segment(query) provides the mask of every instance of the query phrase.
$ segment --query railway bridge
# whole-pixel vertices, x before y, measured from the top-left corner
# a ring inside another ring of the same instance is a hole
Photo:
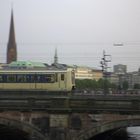
[[[16,137],[19,136],[21,140],[88,140],[98,134],[111,130],[118,129],[123,127],[134,126],[140,126],[140,96],[126,96],[118,95],[120,96],[108,95],[74,95],[71,94],[67,95],[51,94],[44,91],[0,91],[0,138],[6,136],[12,137],[18,140]]]

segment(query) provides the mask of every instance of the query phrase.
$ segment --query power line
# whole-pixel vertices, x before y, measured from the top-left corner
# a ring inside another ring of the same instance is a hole
[[[22,45],[26,46],[31,45],[32,46],[33,45],[37,46],[35,45],[104,45],[119,46],[124,46],[124,47],[128,45],[140,45],[140,42],[131,42],[127,41],[129,42],[118,43],[110,42],[16,42],[17,45],[20,45],[24,46]],[[7,45],[7,42],[0,42],[0,45]]]

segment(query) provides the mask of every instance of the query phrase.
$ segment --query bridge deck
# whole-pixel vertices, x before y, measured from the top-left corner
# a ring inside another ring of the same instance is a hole
[[[57,112],[61,113],[80,112],[87,112],[91,113],[95,112],[97,113],[104,112],[108,113],[109,112],[115,113],[117,112],[123,114],[123,113],[134,114],[139,114],[140,112],[140,96],[129,96],[123,95],[125,96],[119,95],[115,96],[111,95],[76,95],[68,93],[65,96],[63,93],[59,93],[55,94],[55,92],[39,91],[0,91],[0,111],[10,110],[31,111],[44,111],[56,113]]]

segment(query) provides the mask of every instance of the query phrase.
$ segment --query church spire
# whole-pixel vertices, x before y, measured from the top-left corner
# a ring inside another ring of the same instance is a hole
[[[58,60],[57,51],[57,47],[55,50],[54,60],[54,64],[58,64]]]
[[[11,63],[12,61],[16,61],[17,59],[17,53],[16,42],[15,35],[14,22],[13,11],[12,9],[11,14],[10,29],[9,33],[9,37],[7,49],[7,63]]]

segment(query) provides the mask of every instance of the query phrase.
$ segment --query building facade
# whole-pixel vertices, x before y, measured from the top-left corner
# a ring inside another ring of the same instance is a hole
[[[135,85],[138,84],[140,85],[140,72],[138,71],[134,72],[128,73],[129,75],[129,79],[128,80],[129,86],[130,88],[134,88]]]
[[[98,80],[102,78],[103,78],[103,74],[101,70],[94,69],[89,67],[81,67],[77,66],[75,69],[75,78],[78,79],[82,79],[80,80],[85,79]]]
[[[113,73],[112,72],[109,78],[109,81],[114,84],[117,85],[119,85],[119,76],[117,74]]]
[[[117,74],[126,74],[127,72],[127,66],[126,65],[118,64],[119,65],[114,65],[113,70],[114,68],[114,73]]]
[[[121,88],[122,87],[124,82],[128,82],[128,85],[130,89],[133,89],[134,88],[136,84],[140,85],[140,69],[137,71],[131,72],[127,72],[127,67],[126,65],[118,64],[119,65],[115,65],[114,68],[114,72],[112,76],[114,77],[115,75],[116,79],[116,83],[117,85],[117,76],[118,78],[118,86],[119,84]],[[111,80],[114,84],[115,82],[114,80]]]

